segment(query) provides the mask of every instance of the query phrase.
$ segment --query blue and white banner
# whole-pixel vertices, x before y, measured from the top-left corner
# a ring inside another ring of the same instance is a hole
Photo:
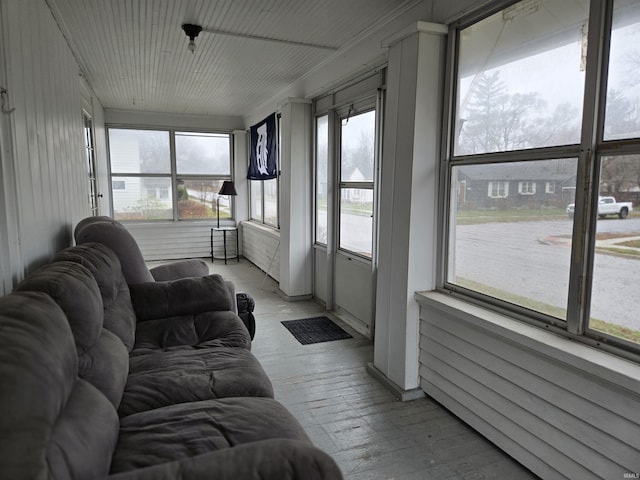
[[[272,179],[277,177],[277,143],[276,120],[276,115],[275,113],[250,128],[250,137],[251,141],[249,166],[247,178],[251,180],[265,180]]]

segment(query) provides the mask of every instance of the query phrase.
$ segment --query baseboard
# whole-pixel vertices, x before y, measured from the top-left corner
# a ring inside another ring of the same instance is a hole
[[[421,388],[417,388],[409,390],[405,390],[393,382],[376,367],[371,363],[367,363],[366,369],[368,373],[385,386],[385,388],[391,392],[397,399],[403,402],[411,401],[426,397],[425,393]]]

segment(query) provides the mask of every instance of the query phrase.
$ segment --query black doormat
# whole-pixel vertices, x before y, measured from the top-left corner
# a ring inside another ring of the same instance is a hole
[[[290,320],[281,322],[302,345],[318,343],[351,338],[353,337],[337,325],[326,316],[318,317],[295,320]]]

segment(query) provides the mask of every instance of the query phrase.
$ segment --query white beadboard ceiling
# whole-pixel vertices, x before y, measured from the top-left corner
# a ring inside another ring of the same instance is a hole
[[[82,71],[104,108],[173,113],[224,116],[244,116],[303,76],[409,8],[420,0],[104,0],[46,0],[80,65]],[[180,26],[185,23],[201,25],[204,29],[195,40],[197,48],[194,55],[187,50],[188,38]],[[302,46],[210,32],[205,30],[222,31],[243,35],[272,38],[329,47]]]

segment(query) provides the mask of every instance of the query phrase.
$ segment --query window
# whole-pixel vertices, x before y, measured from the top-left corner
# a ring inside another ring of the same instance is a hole
[[[354,115],[342,120],[341,131],[340,191],[339,212],[339,248],[368,258],[372,258],[373,238],[374,175],[376,112],[373,110],[368,112]]]
[[[536,184],[535,182],[527,181],[521,181],[518,185],[518,193],[522,195],[534,195],[536,192]]]
[[[315,205],[316,209],[315,222],[316,233],[315,238],[317,243],[327,245],[328,219],[328,157],[328,115],[324,115],[316,119],[316,149],[315,164],[316,168],[315,183],[315,194],[316,198]]]
[[[488,191],[488,196],[492,198],[506,198],[508,195],[508,186],[509,186],[508,182],[498,181],[489,182]]]
[[[250,218],[253,220],[275,228],[279,228],[279,173],[277,178],[266,180],[249,180],[250,204]],[[281,116],[277,115],[278,148],[278,169],[279,171],[281,137],[280,136],[281,129],[280,128]]]
[[[446,193],[447,216],[443,232],[446,261],[442,268],[442,288],[494,308],[506,309],[537,324],[551,325],[579,339],[619,352],[640,350],[640,318],[635,312],[633,288],[640,280],[638,235],[640,216],[640,78],[635,74],[640,66],[640,3],[627,0],[601,0],[609,13],[589,12],[590,0],[567,3],[524,0],[504,8],[471,15],[451,26],[451,36],[456,47],[451,49],[450,128],[446,134],[449,147],[442,161],[448,187]],[[594,232],[590,241],[572,241],[573,232]],[[519,195],[509,196],[509,184],[517,185]],[[612,197],[612,203],[599,205],[598,197]],[[606,79],[598,92],[595,79],[601,75]]]
[[[223,181],[231,178],[231,158],[230,135],[219,133],[179,132],[164,130],[147,130],[108,128],[113,206],[113,217],[119,220],[191,220],[216,218],[218,205],[220,209],[220,218],[232,218],[231,200],[223,195],[218,199],[218,193]],[[176,159],[172,159],[171,146],[173,140]]]
[[[228,134],[186,132],[175,132],[176,172],[177,177],[178,220],[217,218],[217,208],[220,208],[220,218],[232,218],[231,199],[227,196],[217,196],[224,180],[230,179],[231,170],[230,147],[230,139]]]
[[[98,191],[98,186],[96,168],[93,125],[92,118],[85,112],[83,112],[84,129],[85,149],[87,164],[89,184],[89,202],[91,214],[92,216],[96,216],[99,214],[98,197],[101,196]]]

